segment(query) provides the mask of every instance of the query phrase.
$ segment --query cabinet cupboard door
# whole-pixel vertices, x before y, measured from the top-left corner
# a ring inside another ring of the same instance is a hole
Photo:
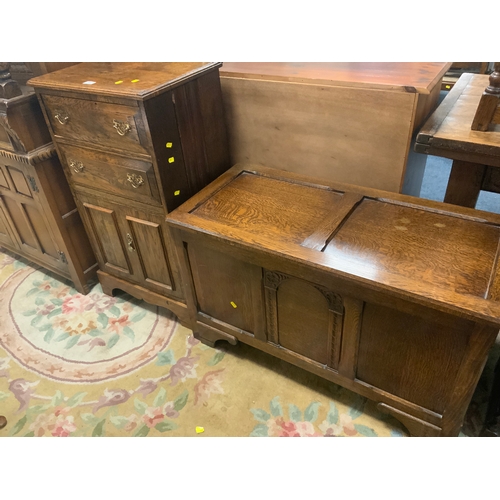
[[[111,274],[128,280],[139,281],[140,277],[134,275],[129,254],[132,250],[131,243],[127,241],[120,219],[122,215],[119,207],[105,203],[91,197],[80,196],[78,202],[80,213],[84,222],[89,237],[101,269]]]
[[[8,248],[13,249],[18,249],[19,247],[17,243],[14,239],[12,235],[12,227],[9,221],[5,204],[1,196],[0,197],[0,245],[3,244]]]
[[[156,214],[145,211],[127,207],[84,194],[78,194],[78,200],[79,208],[100,265],[102,270],[110,274],[136,283],[153,291],[170,295],[181,296],[175,285],[179,282],[177,268],[177,264],[172,262],[172,253],[170,249],[172,245],[163,214]]]

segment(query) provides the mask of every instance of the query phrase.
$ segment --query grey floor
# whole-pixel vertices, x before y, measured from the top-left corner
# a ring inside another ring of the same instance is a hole
[[[420,197],[437,201],[443,201],[451,169],[451,165],[452,161],[448,159],[434,156],[428,156],[421,188]],[[500,194],[481,191],[476,205],[476,209],[500,213]]]

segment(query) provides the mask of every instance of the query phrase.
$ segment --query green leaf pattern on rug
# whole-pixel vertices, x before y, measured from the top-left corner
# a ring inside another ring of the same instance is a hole
[[[331,436],[378,436],[372,428],[352,421],[362,416],[365,403],[365,398],[359,398],[347,413],[340,413],[335,403],[330,400],[328,410],[323,421],[318,423],[319,415],[322,405],[319,401],[312,401],[303,411],[294,403],[288,403],[288,417],[284,415],[279,396],[275,396],[270,402],[270,415],[265,409],[254,408],[250,410],[254,417],[259,422],[251,431],[250,436],[257,437],[265,436],[274,437],[308,437]]]
[[[225,354],[224,352],[220,351],[219,351],[214,354],[214,356],[206,363],[210,366],[214,366],[217,364],[224,358]]]
[[[26,299],[24,303],[25,311],[19,311],[20,315],[31,318],[30,326],[35,328],[40,332],[45,332],[42,338],[45,344],[67,341],[62,345],[64,350],[80,349],[89,352],[93,349],[111,349],[125,338],[130,347],[130,341],[135,342],[137,334],[133,327],[143,320],[151,309],[137,301],[105,296],[98,293],[91,293],[87,295],[81,295],[65,283],[54,280],[47,275],[42,275],[42,279],[33,280],[29,286],[34,287],[25,292]],[[102,341],[90,342],[90,337],[100,337]]]
[[[175,359],[173,351],[170,349],[164,352],[160,352],[157,357],[157,360],[156,365],[160,366],[171,365],[175,363]]]
[[[279,401],[279,397],[277,395],[270,403],[270,408],[272,416],[277,417],[277,416],[281,416],[283,415],[283,411],[281,405]]]

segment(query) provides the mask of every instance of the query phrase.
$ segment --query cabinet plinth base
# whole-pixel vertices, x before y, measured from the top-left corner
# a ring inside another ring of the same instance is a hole
[[[190,326],[186,304],[157,293],[140,286],[113,276],[103,271],[98,270],[97,275],[103,291],[107,295],[113,296],[113,289],[119,289],[137,298],[158,306],[166,308],[175,314],[183,326],[190,328]]]

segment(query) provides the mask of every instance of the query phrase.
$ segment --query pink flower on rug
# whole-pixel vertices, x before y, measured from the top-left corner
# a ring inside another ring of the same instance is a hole
[[[320,426],[319,424],[319,429],[322,431],[324,436],[340,436],[344,434],[348,436],[353,436],[359,433],[357,431],[354,427],[354,424],[351,417],[347,414],[343,413],[344,414],[340,414],[338,424],[330,424],[325,420]]]
[[[188,378],[197,378],[197,374],[195,368],[196,364],[195,364],[199,357],[181,357],[170,370],[171,384],[173,387],[180,381],[184,382]]]
[[[47,315],[55,309],[55,305],[53,304],[45,304],[42,308],[38,310],[37,314],[40,315]]]
[[[285,420],[283,416],[278,416],[273,418],[269,418],[266,422],[267,428],[267,435],[271,437],[322,437],[322,434],[317,432],[312,422],[308,421],[299,421],[295,422],[290,420]]]
[[[52,289],[52,286],[48,280],[44,280],[46,281],[43,281],[36,287],[43,291],[47,291]]]
[[[94,310],[98,313],[102,313],[106,311],[113,306],[117,302],[116,298],[97,293],[94,293],[88,296],[92,302],[92,306]]]
[[[224,390],[222,386],[222,373],[225,369],[215,370],[216,371],[207,372],[203,377],[196,385],[194,389],[195,393],[195,398],[194,405],[202,404],[202,403],[209,399],[210,395],[215,394],[223,394]]]
[[[142,418],[143,422],[150,428],[154,428],[157,424],[163,421],[165,417],[162,408],[158,407],[148,407],[145,413]]]
[[[7,266],[15,262],[15,259],[9,256],[4,254],[3,257],[2,261],[0,263],[0,269],[2,269]]]
[[[67,437],[76,430],[76,426],[74,423],[74,416],[67,415],[72,409],[68,407],[55,407],[52,413],[46,413],[38,415],[35,420],[30,426],[29,429],[34,432],[35,436],[39,437],[45,435],[46,431],[55,437]]]
[[[127,418],[129,422],[122,428],[126,431],[130,432],[136,428],[138,424],[139,418],[136,414],[132,414]]]
[[[295,423],[290,421],[285,421],[282,416],[267,420],[268,432],[269,437],[300,437],[300,434]]]
[[[65,298],[62,305],[62,312],[65,314],[74,314],[83,313],[90,310],[93,305],[92,299],[87,296],[79,294],[74,295]]]
[[[131,324],[130,320],[129,322],[129,318],[128,314],[123,316],[118,317],[120,318],[109,318],[108,323],[108,330],[116,333],[119,334],[121,333],[124,327],[132,325]]]

